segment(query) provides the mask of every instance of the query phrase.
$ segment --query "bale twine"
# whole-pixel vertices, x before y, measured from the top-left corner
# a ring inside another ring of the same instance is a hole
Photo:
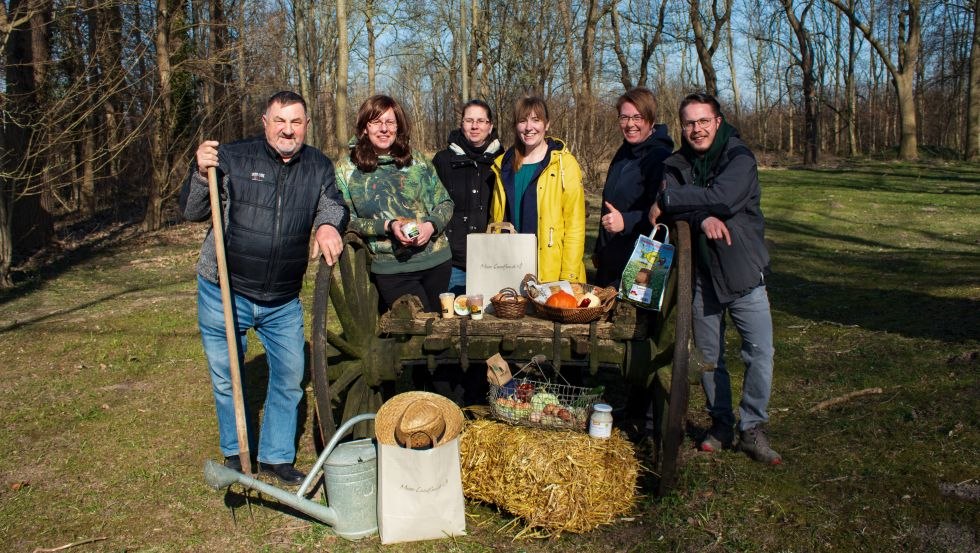
[[[467,421],[460,443],[463,488],[465,496],[494,504],[523,519],[529,528],[540,528],[556,536],[562,532],[582,533],[615,521],[616,517],[628,513],[634,506],[639,465],[631,443],[616,429],[609,439],[595,439],[583,433],[547,430],[514,426],[490,420]]]

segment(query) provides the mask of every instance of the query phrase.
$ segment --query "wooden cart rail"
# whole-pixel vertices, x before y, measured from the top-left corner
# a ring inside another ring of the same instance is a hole
[[[666,291],[664,312],[652,317],[628,304],[620,303],[597,322],[586,324],[560,324],[531,315],[519,320],[499,319],[487,313],[481,321],[467,318],[442,319],[438,313],[423,313],[419,299],[410,296],[399,299],[388,313],[378,315],[378,295],[370,277],[370,257],[365,243],[351,232],[345,236],[344,251],[334,268],[322,262],[316,275],[312,323],[311,366],[320,439],[325,444],[337,429],[337,423],[365,412],[376,412],[382,401],[380,384],[394,381],[405,363],[425,362],[432,368],[439,363],[456,362],[465,370],[471,361],[482,361],[497,352],[512,360],[527,359],[544,352],[557,369],[565,362],[586,366],[594,374],[600,365],[617,365],[633,387],[645,390],[656,353],[674,349],[669,373],[660,375],[664,381],[662,419],[662,451],[656,460],[661,475],[660,492],[665,493],[673,483],[687,406],[689,351],[691,316],[691,245],[688,225],[680,220],[671,234],[676,244],[675,269]],[[328,323],[330,313],[337,319],[333,329]],[[371,430],[365,427],[358,432],[364,436]]]

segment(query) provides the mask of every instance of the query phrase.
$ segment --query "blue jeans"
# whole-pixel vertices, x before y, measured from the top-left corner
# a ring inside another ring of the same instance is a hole
[[[710,283],[698,275],[695,280],[693,304],[693,329],[696,346],[707,363],[716,367],[702,374],[701,381],[706,397],[708,411],[713,419],[723,424],[734,425],[730,377],[725,360],[725,312],[728,312],[742,339],[741,356],[745,366],[742,398],[739,407],[739,430],[746,430],[768,421],[767,407],[770,397],[773,369],[773,336],[769,301],[765,285],[761,284],[748,293],[729,303],[719,302]]]
[[[466,272],[454,266],[453,265],[448,287],[448,291],[458,295],[465,293]]]
[[[232,292],[233,312],[239,343],[239,367],[244,369],[244,358],[247,347],[246,330],[254,328],[266,351],[269,377],[260,433],[257,460],[267,464],[294,463],[295,445],[299,402],[304,394],[301,382],[305,373],[304,334],[304,323],[302,306],[298,297],[273,304],[258,303]],[[198,322],[209,367],[217,415],[221,452],[226,456],[236,455],[239,451],[230,374],[230,366],[220,287],[198,275]],[[253,418],[248,412],[248,392],[242,379],[247,419],[251,423]],[[250,423],[248,434],[251,445],[255,442],[255,435]]]

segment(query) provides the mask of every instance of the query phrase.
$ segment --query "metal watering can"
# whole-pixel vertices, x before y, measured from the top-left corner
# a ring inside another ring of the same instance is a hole
[[[363,414],[351,418],[338,429],[319,457],[295,495],[276,487],[228,468],[211,460],[205,461],[204,474],[206,482],[215,489],[221,489],[237,482],[246,487],[274,497],[283,503],[325,523],[333,528],[335,534],[349,540],[356,540],[377,533],[377,448],[371,439],[363,439],[336,445],[357,423],[376,418],[374,414]],[[309,500],[305,496],[322,467],[324,475],[325,489],[328,505]]]

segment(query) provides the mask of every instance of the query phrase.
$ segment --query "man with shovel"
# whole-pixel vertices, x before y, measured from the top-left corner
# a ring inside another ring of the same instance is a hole
[[[197,264],[199,326],[210,372],[216,406],[221,450],[227,467],[242,471],[239,451],[253,451],[248,443],[245,450],[239,447],[232,369],[239,367],[246,351],[246,330],[254,328],[266,351],[269,373],[257,457],[261,471],[274,476],[284,484],[301,484],[306,475],[294,467],[298,406],[304,392],[301,383],[305,373],[304,320],[299,294],[307,267],[310,232],[315,231],[314,256],[319,250],[328,264],[336,262],[343,248],[341,235],[350,217],[335,185],[333,164],[323,153],[303,143],[309,122],[304,98],[288,90],[271,96],[262,119],[265,136],[220,145],[215,141],[202,141],[178,201],[184,218],[200,222],[212,217],[208,172],[214,169],[219,183],[223,229],[208,229]],[[232,362],[224,320],[233,320],[238,341],[237,362]],[[225,312],[219,278],[230,285],[230,317]],[[224,236],[223,247],[216,248],[215,235]]]

